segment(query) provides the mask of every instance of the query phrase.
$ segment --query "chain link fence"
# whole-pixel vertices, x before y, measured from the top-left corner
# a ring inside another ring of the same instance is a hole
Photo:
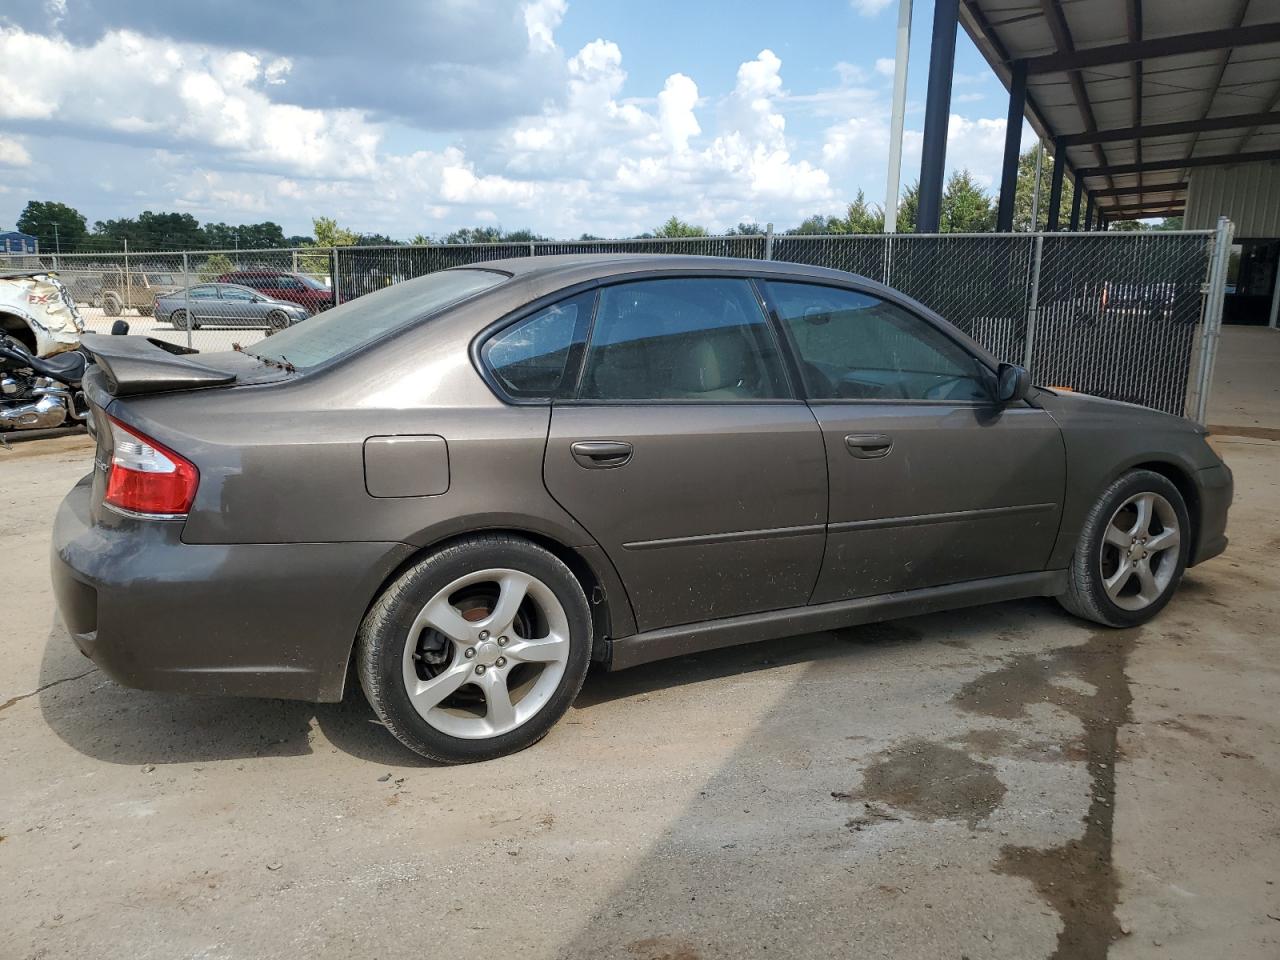
[[[1037,382],[1143,404],[1174,413],[1200,410],[1212,369],[1214,335],[1198,350],[1207,321],[1220,322],[1221,288],[1207,296],[1212,252],[1222,248],[1222,229],[1211,231],[1117,233],[786,236],[765,235],[622,240],[542,241],[516,243],[202,251],[172,253],[41,255],[36,262],[57,272],[69,286],[91,331],[109,332],[116,319],[127,319],[133,332],[208,351],[249,343],[323,310],[408,279],[453,267],[513,257],[577,254],[683,254],[775,260],[836,268],[883,282],[931,307],[1004,360],[1027,364]],[[32,267],[30,256],[0,263]]]

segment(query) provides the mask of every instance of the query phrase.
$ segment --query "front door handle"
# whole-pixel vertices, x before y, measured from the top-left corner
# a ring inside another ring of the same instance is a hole
[[[581,466],[592,469],[598,469],[622,466],[630,460],[633,452],[633,444],[623,441],[593,440],[574,442],[571,446],[572,455]]]
[[[852,456],[865,459],[881,458],[887,456],[892,448],[892,441],[889,436],[882,434],[850,434],[845,437],[846,449]]]

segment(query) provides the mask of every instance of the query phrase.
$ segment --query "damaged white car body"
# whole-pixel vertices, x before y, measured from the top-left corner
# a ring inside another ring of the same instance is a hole
[[[0,332],[15,338],[37,356],[46,357],[76,348],[80,343],[84,325],[66,285],[51,274],[43,271],[0,271]]]

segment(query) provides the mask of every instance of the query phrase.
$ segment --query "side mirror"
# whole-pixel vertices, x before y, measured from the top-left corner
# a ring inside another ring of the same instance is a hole
[[[997,382],[997,399],[1002,403],[1009,404],[1025,399],[1031,388],[1031,382],[1029,372],[1023,367],[1015,364],[1003,363],[998,367]]]

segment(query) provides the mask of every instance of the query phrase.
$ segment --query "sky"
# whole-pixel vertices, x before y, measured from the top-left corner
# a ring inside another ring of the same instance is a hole
[[[286,234],[310,234],[312,217],[332,216],[349,229],[404,239],[478,225],[531,230],[553,237],[626,236],[652,229],[673,214],[716,231],[746,221],[788,227],[814,213],[839,213],[861,188],[871,202],[884,203],[897,0],[670,2],[662,0],[310,0],[304,5],[248,0],[29,0],[0,9],[0,229],[9,229],[29,199],[64,201],[78,208],[91,223],[150,210],[188,212],[203,222],[280,222]],[[1003,141],[1008,96],[961,29],[958,37],[947,169],[967,168],[994,193]],[[915,0],[902,183],[917,178],[932,15],[931,0]]]

